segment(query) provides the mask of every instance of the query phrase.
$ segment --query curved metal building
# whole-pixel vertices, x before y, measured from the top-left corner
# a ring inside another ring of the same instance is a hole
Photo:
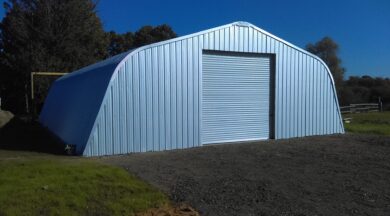
[[[317,57],[245,21],[230,24],[170,40],[141,47],[84,68],[58,79],[52,86],[40,116],[40,122],[46,126],[66,143],[76,145],[77,153],[87,156],[107,155],[186,148],[200,146],[207,144],[266,139],[279,139],[340,133],[344,131],[333,78],[326,64]]]

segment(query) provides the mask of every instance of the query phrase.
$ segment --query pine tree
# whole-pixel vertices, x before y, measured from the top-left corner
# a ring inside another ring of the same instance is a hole
[[[107,56],[107,40],[100,20],[96,13],[96,3],[91,0],[8,0],[4,5],[6,14],[0,25],[0,95],[3,99],[4,107],[17,113],[22,113],[26,111],[26,101],[29,93],[30,73],[34,71],[52,71],[69,72],[93,63]],[[45,94],[46,89],[40,94]]]

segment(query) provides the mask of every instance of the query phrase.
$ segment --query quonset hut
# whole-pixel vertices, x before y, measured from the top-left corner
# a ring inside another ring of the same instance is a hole
[[[57,80],[51,88],[40,116],[40,122],[46,126],[66,143],[76,145],[76,153],[88,156],[93,156],[187,148],[216,143],[269,139],[279,139],[340,133],[344,131],[333,78],[326,64],[319,58],[247,22],[236,22],[193,34],[141,47],[78,70]]]

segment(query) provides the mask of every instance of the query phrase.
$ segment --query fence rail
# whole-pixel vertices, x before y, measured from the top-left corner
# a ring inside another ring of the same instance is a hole
[[[378,112],[382,109],[381,108],[379,103],[362,103],[360,104],[350,104],[350,106],[346,106],[340,107],[340,110],[342,114],[351,113],[371,112]]]

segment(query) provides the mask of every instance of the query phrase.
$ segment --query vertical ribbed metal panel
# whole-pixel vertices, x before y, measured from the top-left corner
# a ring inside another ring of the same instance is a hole
[[[269,139],[270,77],[270,57],[262,55],[243,53],[219,52],[204,52],[203,57],[203,64],[202,117],[202,130],[201,135],[203,144],[217,143],[248,140]]]
[[[329,71],[322,61],[301,49],[248,23],[237,22],[232,24],[140,48],[129,54],[127,58],[119,64],[111,79],[84,151],[84,155],[105,155],[117,153],[152,151],[200,146],[203,139],[201,131],[204,131],[202,104],[203,78],[205,72],[202,63],[202,50],[226,51],[244,53],[273,54],[275,58],[272,72],[275,78],[274,100],[275,106],[274,115],[274,135],[276,139],[338,133],[343,133],[343,128],[333,81]]]

